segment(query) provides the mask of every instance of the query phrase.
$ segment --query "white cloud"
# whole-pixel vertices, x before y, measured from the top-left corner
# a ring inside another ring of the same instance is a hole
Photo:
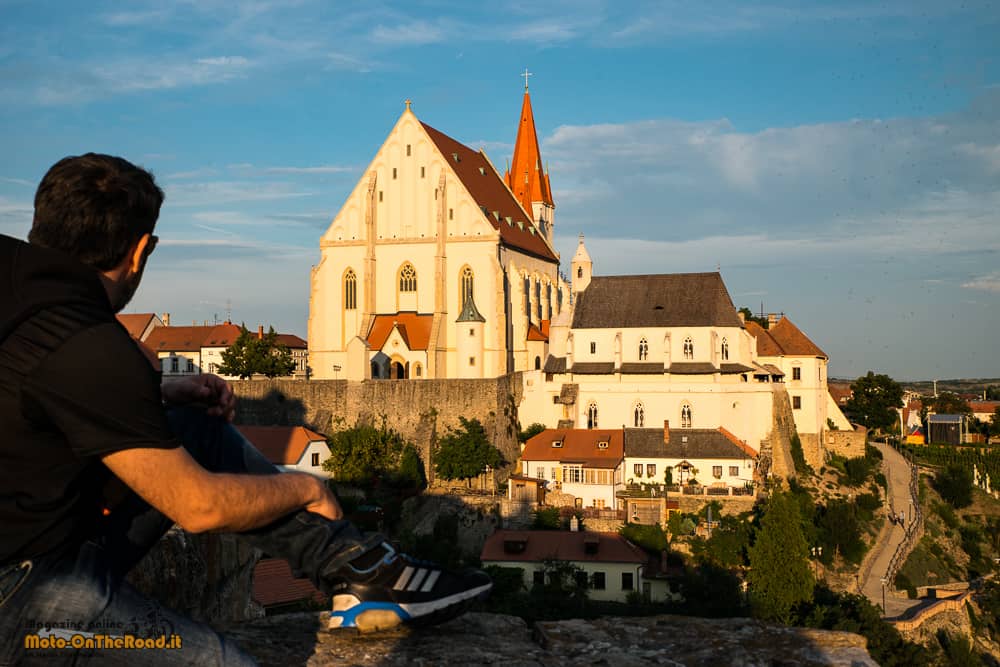
[[[993,272],[993,273],[976,277],[962,284],[963,288],[987,291],[992,292],[1000,292],[1000,272]]]
[[[378,25],[372,31],[370,37],[373,42],[377,44],[397,46],[413,46],[424,45],[442,42],[446,37],[448,31],[441,22],[433,23],[422,20],[417,20],[406,23],[400,23],[392,26]]]
[[[263,168],[264,173],[277,174],[322,174],[345,173],[351,173],[359,170],[355,167],[335,165],[321,165],[317,166],[298,167],[288,166],[281,166],[267,167]]]
[[[0,177],[0,181],[1,181],[17,185],[20,185],[28,187],[35,187],[36,183],[23,179],[15,178],[4,177]]]
[[[205,182],[168,184],[165,189],[167,206],[208,206],[234,202],[277,200],[312,195],[310,191],[303,191],[293,184],[285,183],[263,183],[247,181],[213,181]]]

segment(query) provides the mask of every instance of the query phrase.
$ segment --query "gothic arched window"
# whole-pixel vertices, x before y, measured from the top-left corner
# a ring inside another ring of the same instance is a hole
[[[582,267],[578,267],[577,272],[577,278],[581,278],[582,280],[583,274],[583,269]]]
[[[634,409],[634,427],[639,428],[644,427],[644,407],[641,402],[637,403]]]
[[[598,408],[595,402],[591,402],[588,407],[587,414],[587,429],[594,429],[598,427]]]
[[[681,426],[684,428],[692,428],[692,410],[690,404],[684,403],[681,408]]]
[[[727,339],[723,337],[721,345],[721,356],[724,361],[729,359],[729,347]]]
[[[461,301],[463,305],[473,297],[474,285],[474,275],[472,269],[467,266],[462,270],[461,277]]]
[[[357,307],[357,280],[356,275],[352,269],[348,268],[344,278],[344,308],[347,310],[355,310]]]
[[[640,361],[646,360],[648,356],[648,343],[646,339],[642,338],[639,343],[638,350],[638,357]]]
[[[690,337],[686,337],[684,341],[683,346],[683,355],[685,359],[694,359],[693,341]]]
[[[412,264],[406,262],[401,268],[399,272],[399,292],[417,292],[417,274]]]

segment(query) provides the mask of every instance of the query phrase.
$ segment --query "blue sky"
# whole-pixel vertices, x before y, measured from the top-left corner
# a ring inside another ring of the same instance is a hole
[[[419,118],[503,163],[512,151],[523,86],[519,73],[527,66],[543,158],[549,163],[556,202],[557,247],[568,260],[582,231],[599,275],[713,270],[719,265],[736,305],[786,313],[831,356],[831,375],[851,378],[872,369],[903,379],[1000,376],[1000,164],[1000,8],[989,2],[722,3],[502,2],[498,3],[273,1],[59,2],[0,0],[0,232],[25,237],[30,224],[33,189],[48,167],[63,156],[92,150],[120,154],[152,170],[168,195],[157,231],[162,239],[130,311],[170,312],[175,324],[224,318],[228,301],[234,319],[306,335],[309,266],[318,259],[318,240],[410,98]]]

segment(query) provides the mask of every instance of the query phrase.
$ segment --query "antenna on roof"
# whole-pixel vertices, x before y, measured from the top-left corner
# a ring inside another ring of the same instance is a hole
[[[227,323],[231,323],[232,319],[231,317],[232,307],[231,300],[227,298],[226,305],[226,319]]]

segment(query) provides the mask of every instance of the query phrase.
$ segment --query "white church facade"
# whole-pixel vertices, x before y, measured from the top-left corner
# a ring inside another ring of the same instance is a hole
[[[548,174],[543,170],[529,94],[525,89],[512,163],[502,177],[482,150],[476,151],[418,120],[408,103],[398,121],[321,239],[321,259],[312,270],[309,327],[310,366],[315,379],[400,380],[491,378],[523,371],[524,390],[518,413],[522,426],[538,422],[550,427],[589,429],[661,427],[726,430],[756,451],[773,427],[776,397],[787,391],[797,429],[819,441],[831,422],[839,429],[851,428],[826,390],[826,355],[786,318],[765,329],[739,316],[719,272],[633,276],[596,276],[582,237],[570,267],[571,284],[563,280],[553,241],[555,207]]]

